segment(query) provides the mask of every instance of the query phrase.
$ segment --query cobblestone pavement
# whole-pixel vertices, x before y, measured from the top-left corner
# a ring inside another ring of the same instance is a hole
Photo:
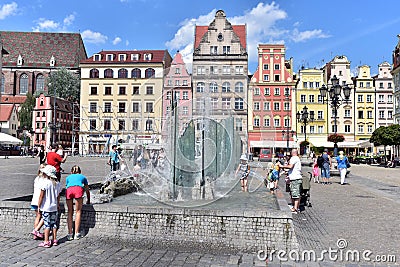
[[[396,260],[400,263],[400,246],[399,221],[400,177],[399,172],[400,168],[392,169],[363,165],[353,165],[348,181],[350,185],[340,186],[338,176],[334,177],[331,185],[312,184],[311,193],[312,208],[306,207],[302,213],[293,215],[296,234],[300,245],[300,253],[305,250],[315,250],[318,256],[321,250],[338,249],[338,245],[342,247],[342,251],[355,250],[363,252],[369,249],[372,253],[371,258],[378,256],[396,256]],[[149,266],[266,266],[266,261],[258,259],[256,252],[249,254],[204,246],[198,244],[184,245],[177,243],[164,244],[138,240],[134,241],[107,239],[88,235],[80,240],[65,242],[62,238],[59,246],[47,249],[37,247],[38,243],[25,233],[3,234],[0,238],[0,266]],[[37,166],[37,159],[0,159],[0,199],[31,194],[34,175],[33,171]],[[399,266],[394,262],[388,263],[348,261],[329,261],[327,253],[324,261],[288,262],[284,261],[280,262],[275,258],[268,266]],[[88,167],[87,174],[91,182],[102,181],[106,170],[104,166],[105,159],[70,158],[64,169],[68,170],[75,163]],[[282,190],[288,201],[288,194]],[[304,172],[310,169],[303,167]],[[283,189],[283,178],[280,185]]]

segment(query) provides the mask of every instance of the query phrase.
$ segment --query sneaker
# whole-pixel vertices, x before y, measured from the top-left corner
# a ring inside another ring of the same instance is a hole
[[[68,234],[67,236],[67,240],[70,241],[72,241],[74,239],[73,234]]]
[[[80,233],[76,233],[74,239],[76,240],[78,240],[83,237],[82,236]]]
[[[58,240],[56,239],[52,241],[52,245],[54,246],[58,246]]]
[[[50,248],[51,246],[51,241],[47,241],[47,242],[44,241],[42,242],[37,246],[41,247]]]
[[[30,233],[35,236],[39,239],[43,239],[43,237],[44,237],[42,233],[41,233],[38,231],[34,230]]]

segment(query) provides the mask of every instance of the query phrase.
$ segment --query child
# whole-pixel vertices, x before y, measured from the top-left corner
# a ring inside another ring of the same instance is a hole
[[[320,183],[319,178],[319,167],[317,162],[317,158],[315,158],[313,168],[313,179],[314,183]]]
[[[47,164],[41,164],[39,168],[38,173],[34,181],[34,190],[32,199],[31,204],[31,210],[35,211],[36,217],[35,216],[34,226],[34,230],[32,231],[33,239],[43,239],[43,234],[39,232],[41,231],[40,230],[43,225],[43,220],[41,220],[41,215],[39,211],[38,210],[38,203],[41,189],[40,188],[42,182],[44,178],[42,173],[40,170],[44,168]]]
[[[247,182],[248,176],[250,172],[250,166],[249,166],[247,157],[244,155],[243,154],[240,158],[240,163],[236,171],[236,176],[239,170],[242,172],[240,180],[241,182],[242,191],[247,192],[248,190]]]
[[[40,170],[45,178],[41,184],[40,188],[41,190],[39,198],[38,206],[38,210],[42,212],[42,216],[44,223],[45,230],[44,231],[44,241],[39,244],[40,247],[50,248],[52,245],[56,246],[58,245],[57,234],[57,226],[56,226],[58,215],[58,211],[61,187],[59,182],[57,181],[56,168],[50,165],[46,165],[45,167]],[[53,240],[52,243],[49,239],[50,230],[54,231],[53,232]]]
[[[271,180],[274,184],[274,187],[270,190],[278,190],[278,184],[280,173],[280,169],[281,165],[279,160],[276,160],[276,162],[273,167],[273,169],[271,173]]]

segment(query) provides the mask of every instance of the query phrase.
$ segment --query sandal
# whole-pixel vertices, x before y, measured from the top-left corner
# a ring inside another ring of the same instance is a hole
[[[51,241],[47,241],[47,242],[44,241],[42,242],[37,246],[41,247],[50,248],[51,246]]]
[[[54,246],[58,246],[58,240],[56,239],[52,241],[52,245]]]
[[[39,239],[43,239],[44,235],[43,237],[43,234],[38,231],[34,230],[30,233]]]
[[[298,212],[299,211],[293,208],[290,209],[292,213],[297,214]]]

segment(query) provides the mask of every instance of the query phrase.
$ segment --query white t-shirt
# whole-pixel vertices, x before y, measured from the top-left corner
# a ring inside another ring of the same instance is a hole
[[[52,180],[45,178],[41,184],[41,190],[45,190],[45,194],[42,202],[40,207],[40,211],[51,212],[57,211],[58,205],[57,198],[61,191],[61,184],[58,182],[54,185]]]
[[[290,181],[291,180],[293,180],[302,179],[301,166],[301,162],[299,157],[297,156],[292,156],[289,162],[289,165],[294,165],[293,168],[289,169],[288,173]]]
[[[32,198],[31,205],[33,205],[37,206],[38,204],[40,194],[41,190],[41,183],[43,182],[44,178],[40,176],[37,176],[34,181],[34,190]]]

